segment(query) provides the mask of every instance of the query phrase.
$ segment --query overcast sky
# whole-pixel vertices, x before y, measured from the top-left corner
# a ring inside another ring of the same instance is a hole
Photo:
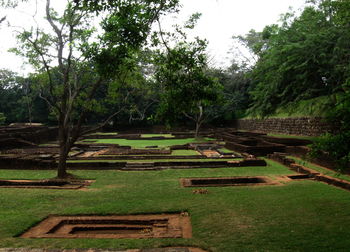
[[[193,12],[201,12],[202,16],[197,26],[193,31],[193,35],[205,38],[209,41],[208,51],[212,59],[212,64],[223,67],[228,66],[231,59],[228,52],[233,43],[231,37],[234,35],[245,35],[251,28],[260,31],[267,25],[278,22],[281,14],[287,12],[290,6],[295,10],[300,9],[306,0],[181,0],[183,7],[177,20],[172,19],[168,22],[182,22],[188,18]],[[3,25],[0,28],[1,32],[0,43],[0,68],[7,68],[21,73],[22,59],[7,52],[8,48],[15,46],[15,39],[8,28]],[[8,18],[14,24],[20,26],[24,26],[30,23],[31,17],[27,14],[31,8],[27,5],[16,11],[9,11]],[[64,2],[61,0],[54,0],[53,3],[59,3]],[[34,0],[29,0],[33,8]],[[1,11],[1,16],[5,11]]]

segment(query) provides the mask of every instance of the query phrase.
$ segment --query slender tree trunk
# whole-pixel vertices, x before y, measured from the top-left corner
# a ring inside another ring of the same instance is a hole
[[[65,127],[64,129],[63,121],[59,119],[59,160],[57,172],[57,177],[61,179],[62,179],[66,178],[68,174],[66,170],[67,167],[66,164],[67,159],[69,150],[68,149],[67,133]]]
[[[203,121],[203,107],[199,104],[198,103],[199,113],[198,118],[197,116],[195,123],[196,121],[195,137],[196,138],[198,138],[199,134],[200,127]]]
[[[28,100],[27,104],[28,114],[28,119],[31,126],[32,124],[32,107],[30,103],[29,102]]]
[[[200,124],[200,122],[196,121],[195,137],[196,138],[198,138],[199,134]]]

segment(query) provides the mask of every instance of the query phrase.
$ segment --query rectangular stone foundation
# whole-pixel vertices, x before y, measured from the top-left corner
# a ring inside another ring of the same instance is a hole
[[[130,215],[120,216],[116,215],[106,216],[51,216],[41,222],[24,233],[19,237],[26,238],[191,238],[192,236],[190,218],[187,213],[180,213],[176,214],[161,214],[139,215]]]
[[[0,180],[0,188],[31,188],[36,189],[34,188],[41,189],[79,189],[90,185],[90,184],[95,181],[89,180],[71,181],[49,180]]]
[[[183,187],[214,187],[235,186],[245,186],[268,185],[275,185],[280,183],[276,182],[275,182],[268,178],[263,176],[256,176],[254,177],[227,177],[205,178],[184,178],[180,179],[180,182]]]

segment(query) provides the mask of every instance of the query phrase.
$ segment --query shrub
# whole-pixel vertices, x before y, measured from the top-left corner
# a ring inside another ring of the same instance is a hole
[[[6,118],[4,114],[2,113],[0,113],[0,125],[4,125]]]

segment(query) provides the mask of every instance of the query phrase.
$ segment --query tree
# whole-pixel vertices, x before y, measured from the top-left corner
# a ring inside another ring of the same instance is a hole
[[[193,29],[201,15],[200,13],[193,13],[183,26],[178,25],[174,25],[175,32],[164,32],[159,22],[159,33],[155,32],[152,37],[154,46],[162,46],[162,48],[155,50],[154,62],[155,68],[155,79],[159,86],[160,94],[160,101],[157,113],[157,118],[164,121],[169,125],[184,117],[195,123],[195,137],[198,137],[201,125],[206,121],[208,115],[207,108],[219,101],[219,92],[221,85],[209,74],[208,67],[208,60],[205,52],[208,42],[197,37],[191,41],[188,38],[186,30]]]
[[[21,107],[20,101],[23,97],[22,86],[24,79],[13,72],[5,69],[1,69],[0,72],[0,112],[3,113],[6,119],[6,122],[22,122],[25,116],[24,115],[26,111]]]
[[[265,36],[263,36],[263,32],[258,32],[253,29],[251,29],[246,35],[242,36],[243,35],[233,36],[232,38],[234,43],[230,51],[233,54],[234,58],[233,64],[239,64],[243,67],[249,69],[254,66],[262,54],[266,49],[267,44],[267,40]],[[244,51],[241,49],[245,49]]]
[[[195,123],[195,137],[198,138],[200,127],[206,119],[206,107],[215,104],[218,100],[218,95],[221,88],[220,84],[212,77],[208,74],[207,59],[205,52],[207,43],[197,38],[195,42],[181,42],[172,48],[168,47],[164,52],[159,52],[156,58],[156,78],[160,86],[162,92],[158,114],[158,118],[164,118],[167,123],[172,123],[184,116]]]
[[[28,77],[24,77],[18,76],[18,74],[8,70],[4,69],[0,69],[0,112],[2,112],[6,118],[6,123],[21,122],[34,122],[32,121],[41,122],[47,122],[48,111],[47,110],[46,105],[43,100],[40,99],[37,92],[36,85],[40,80],[34,75]]]
[[[250,101],[250,97],[249,92],[251,88],[251,79],[249,75],[251,71],[245,67],[247,65],[243,65],[233,62],[229,68],[225,69],[211,69],[210,74],[219,81],[223,87],[220,91],[221,93],[220,97],[222,97],[222,103],[215,107],[215,113],[218,117],[215,119],[215,123],[221,125],[224,123],[232,123],[232,120],[243,117],[246,113],[247,108],[249,107]]]
[[[50,27],[50,31],[37,27],[30,30],[21,32],[18,36],[21,46],[16,52],[25,56],[28,60],[38,71],[46,74],[47,81],[40,88],[40,96],[46,101],[50,108],[57,116],[59,136],[60,153],[57,178],[65,178],[69,175],[66,170],[66,161],[70,150],[78,137],[91,131],[82,131],[82,125],[90,112],[103,110],[101,103],[103,100],[97,98],[96,94],[102,93],[106,94],[105,98],[109,98],[106,91],[113,91],[106,88],[122,70],[122,66],[128,64],[128,59],[134,55],[145,42],[154,20],[168,11],[176,11],[177,1],[173,0],[95,1],[68,1],[64,13],[60,15],[50,8],[51,2],[46,0],[46,19]],[[93,26],[93,19],[96,15],[101,13],[105,15],[101,23],[102,34],[97,34]],[[103,121],[100,126],[105,124],[120,111],[116,111]]]
[[[250,92],[252,101],[249,111],[251,115],[263,117],[271,115],[277,108],[286,104],[321,96],[329,96],[329,105],[327,109],[329,122],[335,123],[340,130],[326,135],[314,144],[313,153],[325,153],[334,159],[340,169],[349,168],[350,158],[350,117],[350,97],[349,93],[350,79],[350,43],[350,2],[346,0],[309,0],[307,5],[300,15],[296,16],[292,13],[287,13],[283,16],[281,25],[272,25],[265,27],[260,36],[265,41],[262,45],[254,36],[242,37],[246,44],[253,52],[256,48],[259,57],[250,74],[252,91]]]
[[[139,53],[135,59],[134,58],[133,66],[128,66],[128,71],[124,71],[122,78],[122,82],[124,83],[123,88],[119,91],[128,99],[123,101],[124,111],[119,115],[125,120],[122,122],[130,124],[141,123],[144,125],[146,123],[153,123],[150,119],[155,112],[155,108],[159,102],[159,93],[153,77],[154,72],[154,68],[151,64],[152,52],[146,49]]]
[[[261,116],[266,116],[274,112],[277,107],[295,101],[312,98],[324,95],[329,95],[333,105],[337,102],[335,93],[343,91],[341,87],[345,80],[348,67],[349,56],[348,51],[350,46],[344,41],[349,41],[350,30],[345,26],[335,22],[337,14],[334,10],[333,4],[347,1],[327,1],[329,0],[306,7],[298,18],[289,13],[285,14],[281,26],[269,26],[264,29],[263,35],[267,40],[265,48],[253,70],[252,76],[254,88],[252,95],[253,103],[250,111]]]
[[[349,54],[350,48],[349,42],[350,38],[350,33],[349,29],[350,25],[350,2],[338,0],[339,1],[322,1],[318,6],[320,10],[328,14],[328,19],[333,25],[334,32],[337,32],[338,35],[335,39],[335,45],[333,50],[333,54],[329,59],[334,67],[331,69],[330,74],[331,78],[327,79],[327,83],[333,86],[333,105],[330,110],[328,116],[328,122],[333,123],[339,130],[336,132],[329,133],[323,136],[315,142],[312,146],[311,156],[318,156],[326,154],[335,161],[336,167],[343,172],[349,172],[350,162],[350,64],[349,66],[350,56]]]
[[[21,1],[15,0],[0,0],[0,8],[7,9],[12,8],[16,8],[20,2],[27,2],[27,0],[19,0]],[[0,26],[7,20],[7,16],[6,15],[1,13],[0,16]]]

